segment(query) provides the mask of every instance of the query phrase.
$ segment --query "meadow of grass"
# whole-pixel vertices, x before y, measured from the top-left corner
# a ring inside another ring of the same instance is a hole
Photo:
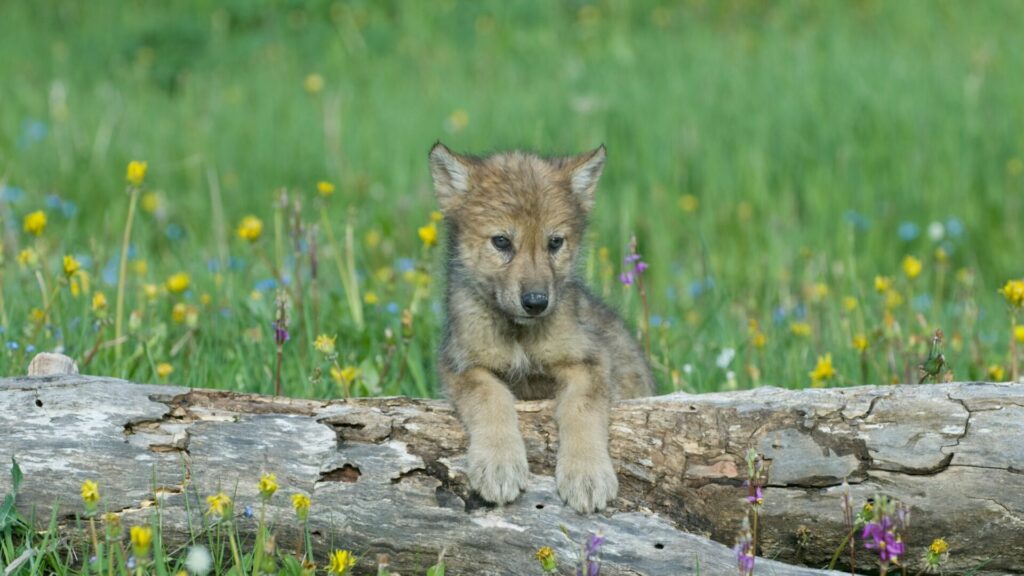
[[[661,390],[707,391],[770,384],[790,387],[917,381],[939,329],[944,362],[933,379],[1011,379],[1016,345],[1007,300],[998,290],[1023,275],[1024,161],[1024,38],[1019,32],[1024,6],[1016,2],[439,2],[43,1],[0,3],[0,220],[0,375],[23,374],[34,351],[61,349],[92,374],[271,393],[279,361],[283,393],[314,398],[352,394],[438,394],[432,360],[441,318],[443,223],[436,223],[426,155],[435,139],[470,153],[520,146],[548,153],[579,152],[605,142],[609,151],[584,270],[592,285],[639,327],[645,326],[638,289],[618,282],[632,234],[649,268],[643,275],[649,313],[651,352]],[[280,286],[288,298],[287,342],[274,342]],[[126,184],[126,167],[135,159],[149,166],[137,190]],[[120,259],[127,221],[132,222],[122,282]]]

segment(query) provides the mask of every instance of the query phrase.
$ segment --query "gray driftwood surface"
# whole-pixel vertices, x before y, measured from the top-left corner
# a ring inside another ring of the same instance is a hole
[[[574,550],[558,529],[564,524],[578,541],[591,529],[607,536],[602,574],[692,575],[735,574],[732,544],[743,510],[743,456],[751,446],[772,460],[762,519],[763,555],[813,567],[823,567],[841,538],[840,485],[847,478],[857,504],[880,491],[912,506],[910,544],[913,569],[933,537],[946,537],[952,549],[946,573],[959,573],[985,562],[978,574],[1024,574],[1024,385],[954,384],[789,391],[775,388],[695,396],[678,394],[617,403],[611,423],[611,448],[622,486],[614,511],[583,517],[561,505],[552,478],[557,438],[549,402],[523,402],[518,408],[533,475],[528,491],[514,504],[495,510],[469,494],[464,473],[465,437],[447,402],[396,397],[324,402],[131,383],[114,379],[71,375],[0,380],[0,462],[16,455],[26,475],[18,508],[42,516],[58,501],[60,518],[67,523],[80,508],[79,487],[86,478],[99,481],[105,509],[122,513],[129,524],[143,522],[153,510],[154,482],[170,539],[179,541],[187,532],[186,497],[196,521],[206,496],[220,489],[237,493],[236,510],[256,501],[256,483],[261,471],[275,472],[282,487],[269,511],[281,545],[292,549],[299,538],[288,496],[297,490],[312,495],[311,523],[319,550],[341,546],[362,553],[366,569],[380,552],[389,554],[395,571],[420,575],[444,547],[450,574],[539,574],[533,554],[540,546],[551,545],[567,570]],[[826,572],[759,559],[756,574],[807,575]],[[0,473],[0,494],[10,489],[8,475]],[[256,520],[241,518],[241,529],[252,532]],[[857,565],[867,567],[870,558],[862,552]]]

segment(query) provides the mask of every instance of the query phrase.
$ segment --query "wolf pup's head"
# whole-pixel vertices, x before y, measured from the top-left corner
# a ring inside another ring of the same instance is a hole
[[[500,153],[485,157],[470,157],[456,154],[438,142],[430,151],[430,163],[436,195],[449,228],[452,274],[459,277],[448,280],[471,288],[478,296],[494,305],[517,324],[529,324],[555,311],[566,281],[571,279],[585,229],[587,216],[594,203],[594,191],[604,165],[606,155],[604,146],[578,156],[562,158],[545,158],[518,151]]]

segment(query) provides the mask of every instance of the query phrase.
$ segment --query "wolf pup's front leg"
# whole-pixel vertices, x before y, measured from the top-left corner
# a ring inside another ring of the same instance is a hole
[[[556,469],[556,481],[559,494],[566,503],[581,514],[601,510],[617,495],[618,482],[608,450],[608,430],[610,403],[608,380],[608,370],[600,365],[575,364],[553,370],[559,386],[555,416],[559,431],[559,446]]]
[[[504,383],[488,370],[480,368],[473,368],[459,374],[442,373],[448,383],[457,412],[469,436],[468,471],[471,486],[485,499],[499,505],[511,502],[526,488],[529,474],[525,448],[518,426],[513,396]]]

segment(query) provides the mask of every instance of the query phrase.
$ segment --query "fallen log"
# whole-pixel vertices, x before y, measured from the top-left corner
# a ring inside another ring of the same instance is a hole
[[[290,547],[300,537],[286,495],[297,490],[312,496],[311,526],[318,547],[342,546],[362,552],[368,567],[378,553],[390,554],[393,569],[405,574],[422,573],[444,547],[451,574],[537,573],[533,553],[541,546],[553,546],[565,567],[576,549],[559,531],[563,524],[578,542],[591,530],[606,535],[604,574],[705,574],[735,574],[732,544],[744,513],[745,453],[752,447],[771,461],[771,475],[761,516],[761,550],[765,557],[818,568],[825,566],[845,533],[840,505],[844,479],[856,504],[882,492],[911,506],[910,565],[914,574],[931,538],[945,537],[950,545],[949,574],[981,566],[975,574],[1024,574],[1024,385],[975,383],[791,391],[777,388],[694,396],[678,394],[622,402],[614,406],[610,444],[620,477],[620,494],[613,511],[584,517],[562,506],[552,481],[557,443],[550,402],[523,402],[517,406],[533,475],[528,491],[512,505],[494,509],[469,492],[464,471],[465,436],[446,401],[378,398],[325,402],[268,397],[213,390],[135,384],[115,379],[69,375],[0,380],[0,461],[16,455],[26,475],[18,508],[41,511],[58,502],[60,519],[67,521],[79,510],[78,487],[87,478],[99,481],[105,508],[140,523],[151,511],[155,491],[169,538],[180,540],[205,505],[204,497],[219,490],[235,493],[238,504],[257,502],[256,482],[261,472],[275,472],[283,488],[269,510],[281,542]],[[758,574],[807,575],[826,572],[759,559]],[[872,557],[861,551],[857,567],[870,567]],[[9,479],[0,474],[0,494],[10,489]],[[243,530],[254,530],[254,520],[241,520]]]

